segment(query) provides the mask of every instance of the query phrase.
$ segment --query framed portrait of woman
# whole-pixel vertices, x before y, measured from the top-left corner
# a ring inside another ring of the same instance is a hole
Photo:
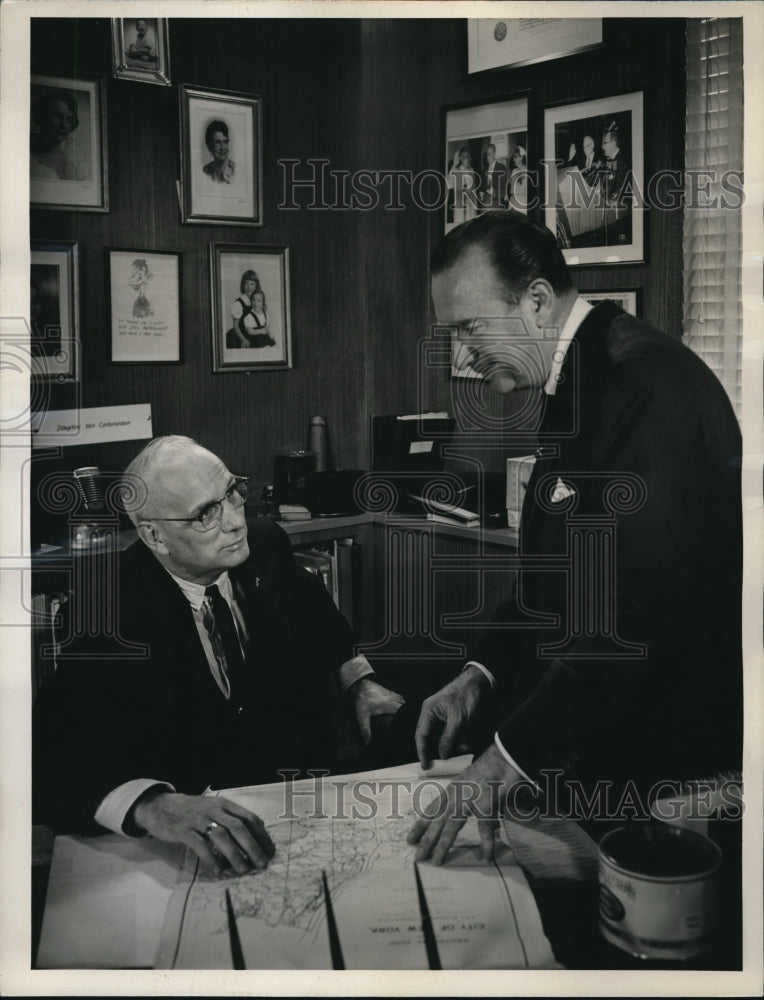
[[[262,98],[253,95],[195,88],[182,84],[180,88],[181,196],[182,222],[203,224],[262,225]]]
[[[211,298],[213,309],[213,368],[214,372],[279,370],[292,368],[289,266],[289,249],[285,246],[264,246],[212,243],[210,248]]]
[[[108,169],[106,157],[106,120],[103,82],[101,78],[82,75],[75,78],[35,74],[31,76],[30,107],[30,200],[33,207],[99,212],[108,212]]]

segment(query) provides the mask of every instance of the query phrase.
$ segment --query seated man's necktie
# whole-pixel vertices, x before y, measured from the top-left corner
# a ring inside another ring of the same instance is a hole
[[[213,621],[206,620],[207,627],[213,641],[213,649],[215,636],[213,630],[217,633],[224,657],[227,677],[230,685],[234,688],[241,676],[244,663],[240,644],[231,608],[220,592],[217,585],[212,584],[205,589],[205,597],[210,600]]]

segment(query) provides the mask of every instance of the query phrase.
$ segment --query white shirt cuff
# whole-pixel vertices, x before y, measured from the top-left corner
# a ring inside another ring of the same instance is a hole
[[[347,692],[350,686],[360,679],[365,676],[373,675],[374,672],[372,667],[364,655],[359,655],[347,661],[339,668],[338,675],[338,679],[340,687],[343,692]]]
[[[463,670],[470,666],[473,666],[477,668],[485,675],[489,682],[492,690],[495,689],[496,682],[492,673],[482,664],[476,661],[468,661],[464,666]]]
[[[133,837],[124,831],[124,823],[130,810],[140,796],[149,789],[155,787],[161,787],[174,793],[174,787],[167,782],[150,779],[135,779],[124,783],[107,794],[99,805],[94,817],[96,822],[115,833]]]
[[[526,773],[517,763],[511,755],[506,750],[501,741],[497,732],[494,737],[494,741],[499,751],[508,764],[526,781],[533,785],[536,790],[540,792],[540,786],[532,779]]]

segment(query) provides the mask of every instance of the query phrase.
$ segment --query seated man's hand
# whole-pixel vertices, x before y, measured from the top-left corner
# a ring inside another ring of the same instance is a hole
[[[152,788],[139,798],[131,810],[131,819],[137,827],[159,840],[182,843],[194,851],[208,870],[220,872],[227,867],[238,874],[243,874],[255,868],[264,869],[275,853],[275,849],[262,821],[254,813],[225,798],[200,795],[194,796]]]
[[[471,664],[446,686],[424,701],[415,732],[417,752],[422,768],[426,770],[431,767],[433,757],[448,758],[458,750],[458,737],[477,709],[482,694],[492,688],[484,672]],[[440,736],[437,755],[435,751],[435,740]]]
[[[507,763],[495,746],[491,746],[429,804],[425,811],[426,815],[418,818],[407,837],[408,844],[417,844],[416,861],[431,859],[434,864],[442,863],[461,829],[471,814],[477,816],[482,853],[486,862],[490,862],[494,856],[496,834],[509,789],[522,778],[520,774]]]
[[[369,677],[363,677],[351,686],[350,691],[353,695],[356,715],[362,738],[364,744],[369,744],[371,737],[371,718],[378,715],[395,714],[405,702],[404,698],[398,694],[387,689]]]

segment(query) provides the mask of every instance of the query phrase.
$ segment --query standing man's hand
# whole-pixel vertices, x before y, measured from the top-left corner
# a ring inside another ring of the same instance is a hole
[[[401,706],[405,704],[405,699],[397,693],[387,689],[369,677],[363,677],[351,686],[350,691],[354,698],[354,705],[357,719],[363,743],[367,746],[371,739],[371,718],[378,715],[395,714]]]
[[[265,869],[276,851],[261,819],[247,809],[225,798],[200,795],[192,796],[155,788],[151,788],[139,798],[131,810],[130,819],[135,826],[159,840],[184,844],[194,851],[208,870],[222,872],[227,866],[239,875],[255,869]]]
[[[486,691],[490,692],[491,686],[485,674],[477,667],[470,665],[445,687],[424,701],[415,732],[417,752],[422,768],[426,770],[431,767],[433,758],[437,756],[444,760],[453,755],[458,749],[459,736],[476,711],[481,697]],[[439,736],[436,755],[435,748]]]
[[[408,844],[417,844],[416,861],[432,860],[435,865],[442,863],[461,829],[472,814],[477,816],[482,853],[487,863],[493,860],[495,848],[495,838],[509,791],[523,777],[509,765],[495,746],[491,746],[440,793],[426,809],[426,815],[418,818],[407,837]]]

